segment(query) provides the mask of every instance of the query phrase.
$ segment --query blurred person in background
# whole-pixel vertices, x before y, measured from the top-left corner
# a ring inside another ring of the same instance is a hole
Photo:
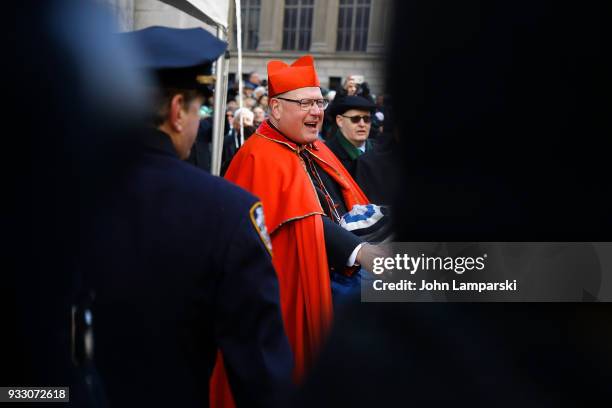
[[[357,89],[356,95],[360,96],[368,100],[372,103],[375,103],[374,97],[371,93],[369,85],[367,82],[364,82],[359,85],[358,91]]]
[[[247,109],[251,110],[257,105],[257,101],[254,98],[250,97],[248,97],[243,98],[243,107],[247,108]]]
[[[244,83],[243,86],[243,99],[246,98],[253,98],[255,87],[253,84],[248,83]]]
[[[384,133],[385,108],[385,98],[384,94],[380,94],[375,96],[376,110],[373,119],[371,138],[375,139]]]
[[[257,105],[255,106],[259,106],[261,107],[266,111],[267,111],[269,102],[269,98],[267,93],[263,94],[257,99]]]
[[[260,97],[267,93],[267,88],[263,86],[259,85],[261,86],[256,87],[253,92],[253,98],[257,100],[259,104],[259,101]]]
[[[245,85],[247,84],[253,88],[254,89],[262,85],[261,79],[258,73],[256,72],[253,72],[249,73],[247,81],[245,81]]]
[[[255,106],[257,107],[253,108],[254,118],[253,124],[255,128],[259,127],[266,119],[266,113],[263,107],[259,106]]]
[[[377,108],[377,110],[385,112],[383,111],[384,107],[384,98],[385,100],[384,94],[383,94],[376,95],[375,100],[375,101]]]
[[[247,108],[250,109],[255,106],[257,102],[253,95],[255,87],[251,84],[247,83],[245,83],[243,87],[242,104],[242,106]],[[236,101],[236,103],[240,101],[237,96]]]
[[[231,99],[227,101],[226,108],[225,123],[224,130],[224,134],[225,136],[229,132],[233,125],[233,121],[234,115],[235,110],[238,109],[238,103],[233,99]]]
[[[342,88],[340,91],[340,95],[347,96],[345,95],[351,96],[356,95],[359,89],[359,85],[353,75],[348,75],[345,79],[343,83]]]
[[[254,120],[254,114],[249,108],[240,108],[235,111],[233,115],[232,126],[228,133],[224,138],[223,146],[222,163],[221,174],[224,174],[231,161],[243,142],[241,135],[241,121],[242,123],[242,133],[245,142],[255,131]]]

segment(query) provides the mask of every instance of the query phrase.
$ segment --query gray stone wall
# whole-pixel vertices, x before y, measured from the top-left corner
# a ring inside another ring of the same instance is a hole
[[[373,93],[376,94],[383,92],[384,88],[384,59],[382,55],[370,54],[346,55],[324,54],[312,53],[315,59],[315,64],[322,87],[329,88],[329,77],[339,77],[343,78],[350,74],[363,75],[368,83]],[[266,67],[268,61],[274,59],[279,59],[285,62],[290,63],[301,56],[301,53],[281,53],[283,52],[257,53],[250,52],[248,53],[243,53],[243,73],[248,73],[254,71],[258,72],[263,79],[267,74]],[[236,53],[232,51],[230,62],[229,72],[233,73],[237,72],[237,62]]]
[[[308,53],[314,56],[322,87],[329,87],[329,77],[345,77],[351,74],[363,75],[375,95],[384,92],[384,55],[390,27],[386,22],[390,21],[392,0],[372,0],[371,5],[367,48],[365,52],[336,52],[336,43],[339,0],[315,0],[311,47],[309,51],[297,52],[282,51],[282,31],[284,11],[284,0],[262,0],[261,8],[258,50],[243,52],[243,73],[256,71],[265,78],[267,60],[279,59],[289,63],[301,56]],[[230,72],[237,73],[237,65],[234,38],[230,35],[230,48],[233,52],[230,62]],[[232,14],[231,25],[234,19]]]
[[[322,86],[329,87],[329,77],[345,77],[350,74],[364,75],[374,95],[384,92],[384,53],[390,27],[388,23],[392,15],[392,0],[371,0],[371,6],[367,48],[365,52],[336,52],[336,36],[339,0],[315,0],[312,39],[310,51],[298,52],[282,51],[282,31],[284,12],[284,0],[262,0],[259,31],[259,45],[256,51],[243,52],[243,73],[256,71],[265,78],[267,60],[279,59],[289,63],[304,54],[309,53],[314,56]],[[154,25],[162,25],[179,28],[202,27],[216,34],[216,29],[158,0],[99,0],[110,6],[116,16],[120,29],[126,31],[139,29]],[[234,41],[231,28],[229,33],[231,54],[230,73],[237,73],[237,65]],[[230,25],[235,21],[233,6],[230,15]]]

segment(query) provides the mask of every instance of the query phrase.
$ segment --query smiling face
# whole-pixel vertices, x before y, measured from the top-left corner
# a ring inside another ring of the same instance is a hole
[[[323,121],[324,110],[319,108],[314,104],[307,110],[302,110],[299,103],[273,98],[270,101],[270,119],[275,126],[286,136],[295,143],[302,144],[312,143],[316,140]],[[284,98],[296,100],[307,99],[323,99],[320,88],[316,87],[307,87],[294,90],[276,96]]]
[[[370,131],[371,123],[367,123],[362,119],[357,123],[352,123],[350,117],[371,115],[371,112],[366,110],[350,109],[342,115],[336,115],[336,122],[342,133],[347,140],[356,147],[359,147],[363,145],[367,139]]]

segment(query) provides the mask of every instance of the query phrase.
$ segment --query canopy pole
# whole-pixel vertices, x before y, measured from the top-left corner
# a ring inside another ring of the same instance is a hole
[[[235,0],[235,6],[236,24],[237,32],[236,39],[238,60],[237,61],[237,68],[238,86],[239,84],[238,92],[238,96],[239,108],[242,109],[243,107],[243,85],[244,87],[242,76],[242,34],[241,11],[241,0]],[[244,116],[242,113],[240,116],[240,147],[244,142]]]
[[[214,103],[213,132],[212,143],[211,174],[218,176],[220,175],[224,135],[226,102],[229,55],[229,51],[227,51],[218,58],[215,64],[216,75]],[[227,41],[227,31],[222,26],[217,26],[217,37],[223,41]]]

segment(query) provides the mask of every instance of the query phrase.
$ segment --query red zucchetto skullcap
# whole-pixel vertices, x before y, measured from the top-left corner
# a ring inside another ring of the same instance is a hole
[[[298,59],[290,65],[278,60],[273,60],[269,62],[267,66],[268,72],[268,81],[269,95],[272,97],[296,89],[306,87],[319,87],[320,83],[314,67],[314,60],[311,55],[307,55]]]

